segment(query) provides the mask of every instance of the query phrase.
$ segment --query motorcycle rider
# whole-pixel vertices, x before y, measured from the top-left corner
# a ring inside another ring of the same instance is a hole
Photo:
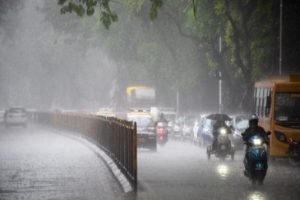
[[[264,129],[258,125],[258,120],[259,122],[257,115],[253,114],[249,119],[249,127],[241,134],[242,136],[243,141],[247,144],[248,143],[250,138],[254,136],[259,136],[263,138],[264,139],[264,143],[269,144],[268,135]],[[248,149],[248,145],[245,153],[244,164],[245,169],[244,173],[248,178],[249,174],[247,173],[249,173],[248,168],[249,170],[248,153],[247,155]]]
[[[212,151],[216,151],[217,149],[218,140],[217,140],[219,133],[219,128],[222,127],[226,128],[227,133],[229,134],[231,133],[231,129],[227,126],[224,120],[217,120],[213,126],[213,136]],[[231,148],[231,143],[227,144],[230,145]]]
[[[158,120],[155,122],[155,128],[159,122],[162,122],[166,124],[168,123],[167,119],[165,118],[163,113],[161,113]]]

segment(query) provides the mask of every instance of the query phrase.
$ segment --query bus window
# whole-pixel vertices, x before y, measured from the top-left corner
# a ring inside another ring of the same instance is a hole
[[[258,115],[261,116],[262,116],[263,104],[263,89],[261,88],[259,88],[259,108],[258,112],[259,110]]]
[[[264,100],[263,107],[264,105],[263,110],[263,116],[266,117],[267,117],[267,110],[266,112],[267,108],[267,102],[268,92],[268,88],[264,88],[264,93],[263,98]]]
[[[270,113],[271,103],[271,89],[268,89],[267,93],[266,104],[266,112],[265,110],[266,114],[266,117],[268,117]]]
[[[276,121],[282,122],[286,121],[293,122],[300,122],[300,98],[299,93],[279,92],[276,94],[275,101],[275,117]]]

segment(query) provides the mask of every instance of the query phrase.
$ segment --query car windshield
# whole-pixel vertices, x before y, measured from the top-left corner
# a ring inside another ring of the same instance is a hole
[[[151,117],[139,116],[130,116],[129,115],[128,120],[133,121],[135,121],[137,123],[137,127],[144,127],[153,126],[153,119],[152,121]]]
[[[300,93],[290,93],[284,92],[286,93],[277,93],[275,99],[275,118],[277,122],[300,122]]]

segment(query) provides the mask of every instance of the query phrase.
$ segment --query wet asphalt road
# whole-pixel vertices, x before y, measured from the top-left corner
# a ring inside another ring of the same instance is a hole
[[[62,135],[56,134],[48,130],[41,130],[35,127],[30,126],[26,129],[19,127],[14,127],[6,129],[0,125],[0,200],[34,200],[38,199],[43,200],[47,199],[50,200],[66,199],[71,200],[118,199],[124,195],[120,187],[103,161],[91,150],[80,142]]]
[[[268,173],[263,186],[258,188],[253,188],[250,183],[243,175],[243,152],[238,152],[235,160],[220,161],[213,157],[209,162],[206,157],[205,149],[194,145],[188,142],[170,141],[163,147],[159,147],[155,154],[146,150],[138,150],[138,168],[139,184],[137,193],[124,194],[108,169],[99,157],[85,145],[75,140],[62,135],[56,134],[48,130],[43,130],[29,125],[28,129],[18,128],[5,129],[0,126],[0,200],[13,199],[53,199],[90,199],[151,200],[162,200],[166,199],[177,200],[189,199],[188,200],[238,199],[253,200],[300,199],[300,168],[289,167],[284,159],[270,164]]]
[[[235,199],[248,200],[275,200],[279,199],[286,200],[291,199],[296,200],[300,200],[300,168],[290,167],[285,160],[278,160],[269,164],[269,169],[263,186],[255,188],[252,187],[250,182],[243,174],[243,151],[238,151],[234,162],[229,158],[224,161],[220,161],[219,159],[214,157],[209,161],[207,159],[205,149],[196,146],[188,142],[171,141],[163,147],[159,148],[157,153],[152,153],[145,151],[139,151],[139,174],[140,184],[136,199],[165,199],[180,200],[184,199],[195,200],[203,199],[204,200],[222,199],[231,200]]]

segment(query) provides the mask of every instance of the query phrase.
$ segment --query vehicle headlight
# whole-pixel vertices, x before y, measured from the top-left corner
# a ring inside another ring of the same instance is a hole
[[[253,140],[253,144],[256,146],[258,146],[262,145],[262,139],[258,138],[254,138]]]
[[[279,131],[275,131],[275,135],[278,140],[285,143],[287,142],[287,138],[285,134]]]
[[[227,130],[225,128],[221,128],[220,127],[219,132],[221,135],[226,135],[227,134]]]

